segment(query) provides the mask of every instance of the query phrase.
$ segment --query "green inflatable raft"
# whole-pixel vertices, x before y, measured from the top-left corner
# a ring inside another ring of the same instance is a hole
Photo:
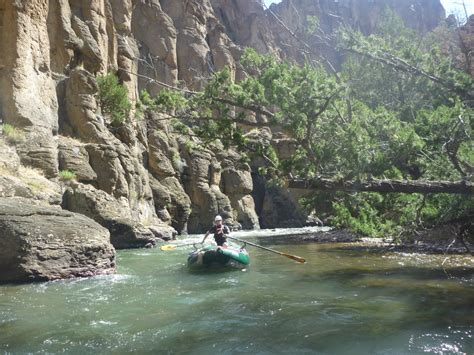
[[[243,269],[250,263],[249,255],[244,246],[241,247],[233,243],[229,243],[228,247],[218,248],[212,245],[207,245],[194,251],[189,254],[187,262],[188,266],[193,269],[218,268],[230,268]]]

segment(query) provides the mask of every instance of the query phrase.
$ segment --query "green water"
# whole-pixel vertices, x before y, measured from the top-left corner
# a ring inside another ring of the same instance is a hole
[[[264,353],[381,354],[428,353],[441,354],[474,353],[474,263],[471,257],[451,257],[409,254],[385,254],[346,249],[342,244],[287,244],[253,237],[249,240],[305,257],[309,261],[305,265],[250,247],[251,265],[247,270],[221,273],[189,273],[185,267],[186,249],[163,252],[158,249],[118,251],[118,274],[110,276],[37,284],[0,286],[0,353],[58,352],[77,353],[186,353],[205,354]]]

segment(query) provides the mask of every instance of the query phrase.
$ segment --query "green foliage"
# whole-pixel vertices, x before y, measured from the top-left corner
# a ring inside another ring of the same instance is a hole
[[[458,69],[454,64],[455,58],[448,55],[442,50],[443,40],[433,36],[422,38],[415,31],[405,28],[402,21],[393,11],[387,10],[376,27],[375,33],[368,37],[347,28],[342,29],[339,34],[339,47],[345,51],[358,54],[350,56],[345,65],[344,72],[351,80],[351,85],[354,94],[372,107],[383,105],[398,112],[401,120],[409,120],[414,118],[414,112],[423,107],[434,107],[444,104],[448,104],[459,96],[464,96],[474,89],[474,80],[466,73]]]
[[[97,77],[98,89],[98,96],[101,108],[103,114],[109,116],[112,122],[118,124],[123,123],[129,116],[132,106],[128,98],[128,93],[126,88],[120,84],[118,78],[112,73],[105,74],[107,75]]]
[[[185,97],[183,93],[179,91],[167,89],[162,89],[159,93],[155,100],[155,104],[159,109],[163,111],[171,114],[177,110],[183,110],[187,108],[188,101]]]
[[[178,151],[174,150],[172,152],[172,162],[174,167],[176,167],[181,164],[181,156],[180,156]]]
[[[75,180],[77,176],[75,172],[68,170],[61,170],[58,175],[60,180],[63,181],[70,181]]]
[[[185,150],[189,153],[191,153],[197,148],[196,144],[192,141],[190,140],[186,140],[184,146]]]
[[[354,119],[369,126],[365,133],[358,130],[353,131],[359,138],[350,142],[369,138],[362,146],[353,145],[348,153],[352,161],[356,162],[352,168],[361,172],[363,166],[369,177],[401,179],[444,180],[472,179],[474,148],[472,141],[474,112],[467,97],[474,87],[472,79],[453,65],[454,58],[444,54],[440,47],[444,43],[431,37],[421,38],[413,31],[405,28],[399,18],[388,10],[374,34],[368,37],[346,29],[341,32],[341,47],[350,49],[355,54],[347,58],[342,74],[348,80],[352,101],[356,101]],[[404,232],[445,222],[474,210],[469,197],[440,194],[423,196],[418,195],[359,193],[339,199],[333,204],[334,222],[337,226],[350,228],[363,234],[373,236],[389,235],[398,236]],[[362,103],[366,108],[365,114],[357,113]],[[356,152],[370,158],[364,162]],[[372,120],[367,118],[376,113],[378,118]],[[359,173],[358,178],[367,177]]]
[[[464,196],[444,194],[428,195],[424,196],[419,194],[401,194],[393,193],[389,194],[367,193],[347,194],[343,195],[339,193],[335,198],[333,206],[334,217],[332,221],[333,225],[342,228],[348,228],[365,236],[376,237],[390,236],[399,238],[421,226],[429,227],[462,217],[465,211],[474,211],[474,202],[472,198]]]
[[[312,35],[316,34],[320,22],[318,17],[314,16],[307,16],[306,19],[305,35]]]
[[[23,131],[10,124],[5,123],[0,126],[0,131],[5,137],[8,143],[13,144],[22,143],[25,139],[25,135]]]
[[[136,103],[135,108],[135,119],[140,120],[144,118],[147,111],[153,111],[157,109],[157,106],[155,100],[154,100],[146,89],[144,89],[140,91],[140,93],[139,98]]]
[[[157,109],[156,108],[157,104],[155,99],[151,97],[150,93],[145,89],[144,89],[140,91],[140,93],[139,98],[142,105],[151,110]]]
[[[289,175],[306,179],[324,177],[340,180],[401,179],[414,180],[472,180],[474,161],[473,127],[474,115],[470,96],[474,90],[474,80],[454,66],[453,59],[443,53],[441,46],[431,37],[421,38],[415,32],[404,27],[402,21],[388,10],[377,26],[375,33],[368,37],[352,30],[342,29],[339,35],[339,48],[344,51],[346,60],[337,76],[318,65],[298,65],[247,49],[241,59],[241,64],[248,75],[238,83],[232,81],[230,69],[226,69],[212,76],[203,91],[189,97],[180,92],[163,90],[157,99],[158,107],[182,119],[172,125],[181,134],[198,135],[206,143],[221,142],[225,148],[233,146],[246,154],[246,159],[263,158],[259,172],[274,182]],[[405,232],[460,217],[474,209],[468,197],[439,194],[435,195],[321,192],[305,199],[304,203],[337,226],[348,228],[368,236],[401,236]],[[237,125],[255,121],[255,112],[294,143],[294,153],[284,159],[280,158],[267,138],[253,132],[247,132]],[[308,18],[307,37],[318,31],[318,19]]]
[[[1,126],[3,134],[6,136],[9,136],[13,134],[16,130],[17,129],[13,126],[9,124],[2,124]]]
[[[380,214],[385,201],[382,195],[375,193],[360,193],[346,196],[338,201],[333,203],[333,207],[335,216],[332,222],[334,226],[342,228],[348,228],[362,235],[373,237],[383,237],[393,233],[397,225],[393,218]]]
[[[192,133],[192,132],[191,128],[177,119],[174,119],[171,121],[171,125],[175,132],[186,136],[187,135],[191,135]]]

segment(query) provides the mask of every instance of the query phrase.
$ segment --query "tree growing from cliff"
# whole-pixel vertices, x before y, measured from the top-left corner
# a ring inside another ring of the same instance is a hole
[[[98,97],[101,108],[103,114],[110,117],[112,123],[119,124],[123,123],[129,116],[132,106],[132,105],[128,98],[128,91],[119,81],[116,75],[112,73],[97,77],[98,89]]]
[[[419,38],[393,16],[383,20],[375,34],[367,38],[354,31],[343,30],[338,43],[348,59],[339,74],[328,69],[324,62],[312,61],[302,65],[282,61],[247,50],[240,62],[249,75],[239,83],[233,82],[228,69],[214,75],[203,92],[190,92],[162,91],[156,101],[162,108],[183,119],[187,125],[179,129],[189,130],[208,141],[217,139],[226,144],[264,157],[267,162],[265,173],[287,179],[290,187],[309,188],[331,192],[317,193],[305,199],[309,206],[324,206],[336,225],[349,227],[367,235],[399,234],[405,230],[467,215],[474,210],[472,181],[474,160],[473,132],[474,116],[472,107],[473,79],[454,67],[451,59],[443,55],[432,40]],[[256,135],[241,128],[268,126],[292,139],[296,148],[291,159],[280,160],[267,140],[252,138]]]

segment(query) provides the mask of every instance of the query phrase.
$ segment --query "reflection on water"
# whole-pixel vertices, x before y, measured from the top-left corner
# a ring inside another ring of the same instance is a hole
[[[253,235],[252,241],[305,257],[309,263],[302,265],[280,256],[249,247],[252,262],[248,270],[220,273],[189,273],[185,267],[187,248],[164,252],[157,250],[128,250],[118,252],[118,275],[37,284],[0,286],[0,352],[24,353],[29,352],[123,352],[127,351],[169,353],[280,353],[369,354],[431,353],[440,354],[474,353],[474,266],[472,257],[445,256],[394,253],[386,254],[349,249],[343,244],[283,244],[280,239],[277,245]]]

